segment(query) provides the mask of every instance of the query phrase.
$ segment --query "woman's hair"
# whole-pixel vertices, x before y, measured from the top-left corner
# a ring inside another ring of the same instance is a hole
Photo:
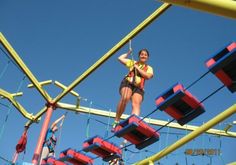
[[[143,51],[145,51],[147,54],[149,58],[149,51],[145,48],[143,49],[141,49],[138,54],[139,57],[141,53]]]

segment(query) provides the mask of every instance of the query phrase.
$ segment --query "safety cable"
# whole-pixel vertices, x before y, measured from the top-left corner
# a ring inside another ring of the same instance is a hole
[[[6,162],[12,165],[12,161],[9,160],[1,156],[0,155],[0,159],[1,159]]]
[[[12,109],[12,103],[9,103],[7,114],[6,116],[3,124],[0,132],[0,142],[3,135],[5,128],[7,122]],[[16,94],[17,93],[18,93],[22,87],[24,81],[26,77],[25,74],[23,78],[21,81],[18,86]]]
[[[68,112],[65,112],[64,115],[65,116],[60,123],[59,128],[59,135],[57,141],[57,145],[55,145],[55,150],[54,148],[55,154],[57,149],[60,145],[62,132],[62,128],[66,117],[67,117]]]
[[[16,66],[19,71],[23,73],[23,72],[15,62],[16,61],[13,61],[11,57],[9,57],[8,53],[5,52],[1,46],[0,45],[0,49],[3,53],[8,59],[9,60]]]
[[[90,123],[91,109],[93,103],[94,102],[90,101],[89,108],[89,112],[86,126],[86,138],[89,138],[89,135]]]
[[[3,77],[7,70],[10,63],[10,61],[9,59],[7,63],[0,74],[0,79]]]
[[[206,72],[197,79],[194,81],[189,85],[184,89],[186,90],[193,86],[194,85],[203,78],[210,72],[210,70]]]

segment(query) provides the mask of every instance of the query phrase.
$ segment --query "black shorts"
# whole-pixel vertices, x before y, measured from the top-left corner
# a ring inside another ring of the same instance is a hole
[[[127,87],[131,89],[132,90],[132,94],[137,93],[141,95],[143,99],[144,97],[144,90],[141,89],[130,83],[128,80],[124,79],[123,79],[120,85],[119,91],[121,95],[121,90],[123,87]]]

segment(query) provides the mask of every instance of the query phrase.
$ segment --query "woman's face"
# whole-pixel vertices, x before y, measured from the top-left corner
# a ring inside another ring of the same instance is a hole
[[[147,62],[149,57],[147,52],[143,50],[142,50],[140,54],[139,55],[139,61],[143,63],[146,63]]]

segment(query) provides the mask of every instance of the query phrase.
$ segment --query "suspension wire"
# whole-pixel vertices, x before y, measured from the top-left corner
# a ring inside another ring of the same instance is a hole
[[[9,108],[9,105],[8,105],[1,103],[0,104],[1,105],[5,107]]]
[[[0,155],[0,159],[1,159],[6,162],[10,164],[12,164],[12,161],[9,160],[1,156]]]
[[[62,133],[62,127],[64,123],[64,121],[68,113],[67,110],[64,114],[65,116],[60,123],[59,128],[59,135],[57,141],[57,145],[55,145],[55,149],[54,150],[56,151],[57,149],[60,145]],[[56,152],[55,152],[55,153],[56,153]]]
[[[217,89],[209,95],[203,99],[200,103],[202,103],[209,98],[215,94],[219,91],[224,87],[226,86],[224,85],[223,85]]]
[[[6,53],[2,47],[1,45],[0,48],[0,49],[3,53],[8,59],[9,60],[17,67],[17,69],[23,73],[24,73],[15,62],[16,61],[13,61],[11,57],[9,57],[8,53]]]
[[[89,112],[86,126],[86,138],[89,138],[89,135],[90,123],[91,109],[93,103],[94,102],[90,101],[89,108]]]
[[[3,124],[0,132],[0,142],[1,140],[1,139],[5,130],[6,125],[10,114],[12,109],[12,103],[10,102],[8,107],[8,111]],[[22,87],[24,81],[26,77],[26,75],[24,75],[23,79],[21,81],[18,86],[17,91],[18,93]]]
[[[7,63],[0,74],[0,79],[3,77],[7,70],[9,66],[10,62],[10,61],[9,59]]]
[[[194,81],[189,85],[184,89],[186,90],[193,86],[194,85],[203,78],[210,72],[210,70],[208,71],[203,74],[197,79]]]
[[[111,125],[110,126],[110,122],[111,116],[110,118],[111,109],[109,109],[109,114],[107,126],[106,131],[104,137],[104,138],[108,137],[108,135],[109,129]]]
[[[171,127],[167,127],[166,142],[166,147],[168,144],[169,136],[170,128]],[[164,156],[167,158],[168,158],[168,155]],[[155,132],[156,132],[156,131],[155,130]]]

